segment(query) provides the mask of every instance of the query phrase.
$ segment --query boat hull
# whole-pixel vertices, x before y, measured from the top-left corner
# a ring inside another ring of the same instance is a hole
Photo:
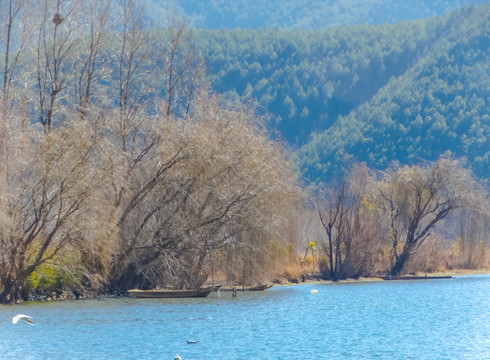
[[[454,277],[450,276],[381,276],[380,278],[384,280],[419,280],[438,279],[451,279]]]
[[[187,298],[206,297],[213,291],[214,287],[209,287],[205,288],[190,290],[142,290],[136,289],[128,290],[129,294],[137,298]]]
[[[268,284],[266,285],[260,285],[253,287],[251,287],[247,289],[244,290],[246,291],[263,291],[272,287],[274,285]]]
[[[272,287],[274,286],[272,284],[268,284],[266,285],[261,285],[250,287],[237,287],[225,288],[221,288],[220,292],[221,291],[229,291],[227,292],[236,291],[263,291]]]

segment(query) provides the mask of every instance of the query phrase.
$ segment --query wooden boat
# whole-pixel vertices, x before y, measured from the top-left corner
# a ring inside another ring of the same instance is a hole
[[[259,285],[252,287],[244,289],[244,291],[263,291],[272,287],[274,285],[270,284],[262,284],[264,285]]]
[[[274,286],[271,284],[262,284],[264,285],[260,285],[249,287],[237,287],[225,288],[221,288],[221,291],[235,291],[233,290],[240,291],[263,291],[272,287]]]
[[[207,297],[212,291],[216,290],[216,285],[208,287],[190,290],[172,290],[164,289],[142,290],[136,289],[128,290],[129,294],[137,298],[178,298],[201,297]]]
[[[419,280],[438,279],[451,279],[454,277],[450,276],[381,276],[380,278],[384,280]]]

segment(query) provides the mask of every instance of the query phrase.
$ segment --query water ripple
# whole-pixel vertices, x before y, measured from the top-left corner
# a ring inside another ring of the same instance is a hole
[[[0,358],[5,359],[171,359],[178,353],[183,360],[196,359],[370,359],[488,359],[490,352],[490,275],[433,281],[374,282],[353,284],[280,286],[261,292],[239,293],[236,299],[225,293],[202,299],[106,299],[102,301],[71,301],[51,303],[36,303],[0,307]],[[11,325],[11,317],[17,313],[25,313],[34,317],[35,326]],[[187,345],[187,338],[199,340],[199,344]],[[312,289],[318,290],[318,294],[311,294]]]

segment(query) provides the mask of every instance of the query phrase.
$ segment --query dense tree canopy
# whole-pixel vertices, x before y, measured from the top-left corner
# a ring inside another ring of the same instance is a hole
[[[449,151],[461,158],[481,177],[489,177],[489,151],[490,119],[488,114],[490,89],[490,68],[487,59],[489,54],[488,17],[490,10],[488,6],[457,12],[447,19],[446,36],[434,42],[430,51],[405,73],[392,79],[373,97],[346,116],[340,117],[331,128],[313,136],[311,141],[300,152],[305,172],[319,178],[332,171],[340,171],[343,164],[353,158],[364,161],[376,168],[385,168],[393,160],[409,163],[422,159],[436,160],[440,154]],[[331,165],[328,170],[318,165],[326,163]]]

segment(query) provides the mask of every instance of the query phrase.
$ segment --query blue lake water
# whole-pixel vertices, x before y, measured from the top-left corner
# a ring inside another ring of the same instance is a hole
[[[490,275],[459,277],[447,280],[430,280],[277,286],[262,292],[243,292],[233,299],[230,293],[215,294],[203,299],[138,299],[128,298],[34,303],[0,306],[0,359],[173,359],[177,353],[185,360],[196,359],[479,359],[490,359]],[[11,323],[11,318],[20,312],[34,317],[35,326]],[[197,344],[187,345],[187,339],[198,340]],[[311,289],[317,289],[319,293],[311,294]]]

